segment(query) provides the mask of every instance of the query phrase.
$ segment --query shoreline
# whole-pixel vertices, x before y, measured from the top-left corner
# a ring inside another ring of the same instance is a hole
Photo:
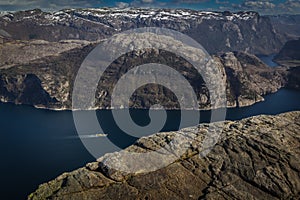
[[[72,111],[70,112],[79,111],[89,111],[108,110],[124,110],[128,109],[133,110],[150,110],[150,108],[125,108],[127,107],[118,108],[98,107],[86,109],[73,109],[65,107],[58,108],[44,107],[46,106],[36,105],[27,104],[17,103],[13,102],[5,101],[0,100],[0,103],[7,104],[11,104],[19,106],[27,106],[32,107],[37,109],[53,111],[58,111],[56,112],[63,111]],[[204,108],[196,109],[190,108],[180,109],[176,108],[160,109],[161,108],[154,109],[152,108],[151,110],[161,111],[165,110],[166,111],[178,111],[182,110],[191,111],[208,111],[220,109],[240,108],[243,108],[252,106],[258,103],[266,101],[264,97],[270,95],[277,93],[280,89],[279,90],[273,93],[271,93],[261,96],[263,97],[261,100],[253,102],[253,103],[240,106],[232,105],[227,105],[226,107],[208,108]],[[280,88],[283,89],[287,89],[285,88]]]
[[[59,107],[55,108],[51,107],[47,107],[40,105],[34,105],[18,103],[6,101],[3,101],[3,99],[0,99],[0,103],[6,104],[5,103],[22,106],[29,106],[38,109],[53,111],[58,111],[56,112],[63,111],[72,111],[70,112],[77,111],[88,111],[107,110],[123,110],[127,109],[134,110],[150,110],[149,108],[114,108],[102,107],[98,107],[86,109],[73,109],[65,107]],[[280,87],[277,91],[261,95],[262,99],[257,100],[250,103],[251,104],[246,104],[241,106],[233,105],[227,105],[226,107],[210,108],[192,109],[194,108],[179,109],[175,108],[163,109],[153,109],[151,110],[156,110],[177,111],[183,110],[192,111],[207,111],[219,109],[223,109],[240,108],[244,108],[252,106],[258,103],[264,102],[266,97],[270,95],[273,95],[277,93],[281,90],[290,90],[299,91],[294,89],[285,87]]]

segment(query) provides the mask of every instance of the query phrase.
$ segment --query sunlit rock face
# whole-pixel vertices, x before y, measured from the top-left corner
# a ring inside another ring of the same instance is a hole
[[[228,121],[224,123],[223,131],[217,144],[206,157],[198,157],[201,150],[199,146],[208,128],[205,124],[183,130],[196,139],[191,143],[185,154],[180,159],[165,167],[152,172],[127,174],[105,167],[105,163],[113,157],[117,156],[118,152],[105,155],[96,162],[88,164],[84,167],[69,173],[65,173],[50,182],[40,185],[38,189],[27,198],[30,199],[138,199],[242,199],[248,198],[257,199],[293,199],[299,197],[300,187],[299,167],[300,153],[299,146],[300,112],[292,112],[273,116],[258,116],[236,121]],[[129,152],[144,153],[158,149],[166,145],[175,134],[180,134],[180,132],[158,133],[152,136],[140,139],[133,145],[126,149]],[[115,161],[117,165],[124,165],[121,159]],[[145,161],[144,166],[151,165]]]

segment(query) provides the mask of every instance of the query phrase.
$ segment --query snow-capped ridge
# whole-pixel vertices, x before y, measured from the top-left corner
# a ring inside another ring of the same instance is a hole
[[[54,12],[43,12],[38,9],[26,11],[14,12],[16,13],[8,12],[0,12],[0,18],[7,20],[14,20],[18,21],[27,20],[41,20],[44,24],[56,23],[60,23],[73,21],[82,19],[92,21],[98,21],[105,20],[113,22],[113,20],[118,19],[130,19],[134,20],[139,19],[148,19],[160,21],[161,20],[211,20],[224,20],[228,21],[239,20],[248,20],[256,17],[259,14],[255,12],[240,12],[236,13],[224,12],[200,11],[191,10],[187,9],[156,9],[152,8],[148,9],[138,8],[128,8],[124,9],[114,8],[91,8],[87,9],[66,9]]]

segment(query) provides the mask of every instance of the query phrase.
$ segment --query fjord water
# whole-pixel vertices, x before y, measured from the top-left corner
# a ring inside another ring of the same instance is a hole
[[[276,54],[272,54],[270,55],[257,55],[258,58],[266,64],[271,67],[277,67],[278,65],[277,63],[272,60],[275,58]]]
[[[0,138],[1,163],[0,168],[2,177],[1,186],[1,199],[26,199],[27,195],[37,189],[38,185],[54,178],[64,172],[73,170],[83,166],[87,163],[96,160],[85,148],[78,137],[74,123],[71,111],[54,111],[34,108],[30,106],[9,104],[10,103],[0,103]],[[228,109],[226,119],[231,120],[235,120],[257,115],[262,114],[277,114],[289,111],[300,110],[300,92],[292,90],[282,89],[279,92],[266,96],[264,101],[248,107]],[[114,144],[120,148],[125,148],[134,142],[137,138],[128,135],[123,132],[117,127],[110,110],[99,110],[97,114],[101,126],[108,137]],[[180,120],[180,111],[167,111],[167,122],[162,131],[170,131],[178,129]],[[150,122],[147,110],[131,110],[131,115],[135,122],[141,126],[146,125]],[[274,55],[267,56],[257,56],[264,62],[271,67],[275,67],[278,65],[272,61]],[[198,122],[209,122],[210,116],[210,111],[203,111]],[[96,134],[99,132],[92,132],[89,134]],[[144,135],[149,135],[153,133],[144,133]]]
[[[1,147],[1,163],[0,168],[2,177],[1,182],[1,197],[9,197],[9,199],[25,199],[27,195],[35,190],[39,184],[43,183],[52,179],[64,172],[73,170],[95,160],[86,150],[77,135],[73,120],[71,111],[54,111],[38,109],[28,106],[5,103],[0,103]],[[234,120],[261,114],[276,114],[289,111],[300,110],[300,92],[286,89],[281,89],[279,92],[266,96],[264,101],[248,107],[238,108],[232,108],[227,110],[227,119]],[[125,147],[133,143],[136,138],[127,135],[121,132],[114,122],[110,111],[106,110],[97,111],[99,122],[100,120],[104,131],[108,133],[108,138],[120,147]],[[167,111],[168,119],[164,131],[177,130],[180,119],[180,111]],[[147,110],[132,110],[131,115],[136,122],[141,125],[146,125],[149,121]],[[201,121],[204,122],[208,121],[210,117],[210,111],[201,112]],[[184,111],[187,112],[195,112],[193,111]]]

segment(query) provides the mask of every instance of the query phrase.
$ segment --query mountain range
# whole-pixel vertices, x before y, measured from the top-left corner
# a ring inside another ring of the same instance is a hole
[[[186,34],[190,36],[202,45],[210,53],[215,53],[231,51],[244,51],[254,54],[262,54],[266,55],[278,52],[285,42],[299,36],[299,25],[297,22],[298,16],[262,16],[255,12],[240,12],[236,13],[226,12],[209,12],[181,9],[151,9],[129,8],[125,9],[109,8],[103,8],[99,9],[68,9],[55,12],[44,12],[38,9],[26,11],[21,11],[12,13],[4,12],[0,13],[0,35],[5,36],[11,36],[11,38],[21,40],[36,39],[40,39],[53,42],[63,40],[82,40],[95,41],[103,39],[120,32],[126,30],[143,27],[161,27],[176,30]]]
[[[0,75],[0,101],[32,105],[39,107],[57,109],[70,109],[74,79],[83,60],[97,45],[107,38],[117,33],[134,28],[147,27],[161,27],[176,30],[186,34],[203,45],[212,56],[218,67],[225,72],[223,78],[226,82],[227,92],[227,106],[231,107],[240,106],[246,106],[263,100],[263,95],[275,92],[282,87],[294,84],[288,84],[288,77],[290,73],[288,67],[270,68],[258,59],[254,54],[270,54],[279,52],[287,40],[297,36],[297,16],[261,16],[255,12],[240,12],[236,13],[224,12],[207,12],[179,9],[129,9],[103,8],[101,9],[69,9],[56,12],[44,12],[38,9],[26,11],[12,12],[1,12],[0,17],[0,44],[1,48]],[[110,74],[105,74],[111,81],[107,83],[100,82],[96,95],[98,99],[95,108],[110,108],[110,98],[111,88],[121,75],[118,67],[122,67],[124,73],[132,67],[142,63],[138,53],[134,56],[128,59],[119,58],[116,62],[119,66],[112,64]],[[176,103],[164,98],[169,92],[157,86],[147,86],[148,95],[143,98],[138,97],[144,92],[137,90],[132,99],[131,106],[137,108],[148,108],[159,100],[170,109],[178,108]],[[199,108],[207,108],[211,104],[202,79],[196,80],[188,65],[175,55],[173,65],[180,71],[189,71],[186,77],[190,82],[198,83],[193,86],[198,98]],[[145,51],[143,57],[150,63],[153,56],[158,57],[157,62],[166,64],[165,56],[172,56],[169,52]],[[290,28],[283,29],[284,23],[290,23]]]

